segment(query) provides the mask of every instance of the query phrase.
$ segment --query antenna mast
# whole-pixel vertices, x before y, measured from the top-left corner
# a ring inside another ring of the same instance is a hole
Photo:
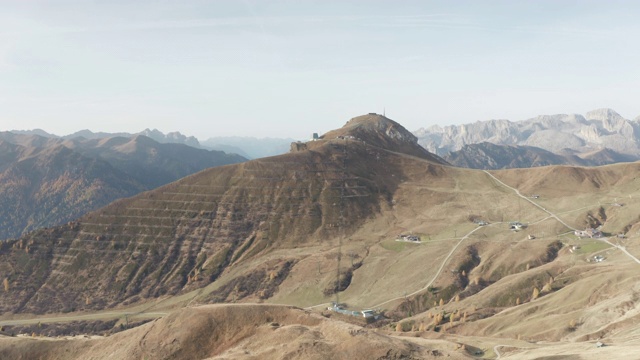
[[[337,259],[336,282],[335,294],[336,302],[337,307],[339,303],[339,294],[341,285],[340,278],[340,269],[342,253],[342,244],[345,233],[344,220],[344,202],[345,198],[346,176],[346,165],[347,151],[348,139],[345,139],[345,142],[343,150],[342,163],[342,169],[341,174],[342,176],[340,188],[340,204],[339,221],[338,225],[339,227],[339,235],[338,254]]]

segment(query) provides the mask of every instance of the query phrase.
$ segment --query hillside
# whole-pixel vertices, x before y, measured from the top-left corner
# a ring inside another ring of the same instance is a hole
[[[352,232],[388,203],[401,178],[401,171],[392,159],[402,156],[364,143],[335,138],[314,143],[316,150],[295,152],[275,158],[267,158],[236,165],[212,168],[152,191],[118,202],[62,227],[34,232],[19,240],[5,243],[2,255],[7,261],[3,270],[12,269],[9,279],[14,290],[2,296],[10,296],[11,301],[2,301],[2,311],[19,312],[66,311],[87,308],[105,308],[128,302],[177,294],[204,286],[214,281],[229,268],[243,265],[249,259],[280,249],[321,244],[335,238],[340,232],[340,221],[344,231]],[[257,281],[243,294],[232,295],[269,297],[299,259],[287,257],[265,261],[246,275],[246,281]],[[232,289],[224,288],[211,296],[224,300],[231,296]],[[11,253],[27,252],[29,261],[23,262]],[[278,274],[269,281],[262,281],[265,272]],[[425,151],[413,142],[416,154]],[[368,160],[372,155],[381,160],[374,163]],[[340,219],[341,211],[348,214],[348,218]]]
[[[267,303],[296,305],[341,321],[357,323],[355,331],[378,326],[381,333],[420,345],[433,339],[443,341],[435,349],[450,352],[449,343],[487,358],[539,358],[560,354],[575,358],[596,359],[615,354],[631,355],[640,348],[636,323],[640,318],[639,260],[640,162],[597,167],[551,166],[522,169],[483,171],[452,167],[426,151],[397,123],[376,114],[351,119],[345,126],[306,143],[294,143],[289,154],[208,169],[152,191],[121,200],[63,226],[35,232],[0,247],[0,278],[6,279],[0,298],[0,326],[43,319],[29,314],[51,313],[44,318],[91,316],[97,318],[154,317],[172,314],[180,308],[213,303]],[[369,325],[348,316],[341,318],[325,309],[335,300],[352,310],[377,309],[385,318]],[[266,350],[275,339],[255,337],[256,346],[216,356],[246,358]],[[598,228],[604,237],[578,237],[574,231]],[[175,317],[168,315],[155,325],[166,330]],[[291,357],[313,358],[318,349]],[[413,235],[418,241],[405,241],[398,235]],[[595,342],[602,341],[609,347],[596,348]],[[257,319],[245,328],[260,327]]]
[[[464,350],[457,348],[456,344],[437,340],[427,341],[417,344],[407,339],[397,338],[348,324],[328,319],[297,308],[271,305],[211,305],[181,310],[164,318],[131,330],[105,338],[46,341],[32,339],[0,338],[0,357],[8,359],[28,358],[65,359],[108,359],[112,358],[137,360],[142,358],[159,359],[348,359],[436,359],[446,355],[448,359],[467,359],[471,358]]]
[[[38,228],[53,226],[67,222],[106,205],[119,198],[129,197],[146,190],[152,189],[208,167],[243,161],[242,157],[197,149],[177,144],[160,144],[146,137],[97,139],[91,140],[76,138],[69,140],[31,135],[0,133],[0,239],[16,237]]]
[[[625,119],[611,109],[597,109],[584,115],[574,114],[543,115],[523,121],[498,120],[478,121],[474,123],[441,127],[437,125],[415,131],[415,135],[419,138],[419,143],[428,150],[442,156],[452,153],[452,157],[460,157],[454,152],[465,151],[468,158],[474,153],[464,146],[485,143],[489,143],[502,146],[518,146],[531,152],[531,147],[543,149],[556,155],[562,155],[554,160],[548,159],[541,162],[560,161],[566,165],[599,165],[640,159],[640,123],[636,120]],[[567,152],[584,159],[584,163],[576,162],[571,158],[562,158]],[[609,152],[608,156],[591,159],[590,154],[602,151]],[[489,159],[480,157],[472,161],[478,169],[483,160],[492,161]],[[490,162],[480,168],[489,169],[493,168]],[[527,159],[523,165],[531,161]]]

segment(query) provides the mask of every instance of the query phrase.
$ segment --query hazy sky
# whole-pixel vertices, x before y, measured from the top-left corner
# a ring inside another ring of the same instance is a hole
[[[631,120],[640,114],[640,2],[636,1],[364,1],[157,1],[76,1],[0,0],[0,130],[41,128],[61,136],[82,129],[137,132],[147,128],[180,132],[200,138],[231,135],[305,138],[343,125],[349,118],[368,112],[384,112],[410,130],[433,125],[459,124],[495,118],[521,120],[541,114],[584,113],[595,108],[610,107]]]

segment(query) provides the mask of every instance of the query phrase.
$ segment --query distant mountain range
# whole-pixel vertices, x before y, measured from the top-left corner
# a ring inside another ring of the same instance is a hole
[[[584,116],[576,114],[544,115],[522,121],[497,120],[481,121],[469,124],[440,127],[436,125],[428,128],[422,128],[414,132],[422,146],[428,150],[442,156],[453,165],[492,169],[508,167],[526,167],[555,164],[592,165],[599,165],[640,159],[640,119],[630,120],[624,118],[611,109],[600,109],[589,112]]]
[[[116,133],[94,132],[87,130],[82,130],[69,135],[59,136],[49,133],[41,129],[33,130],[12,130],[11,132],[16,134],[31,135],[36,135],[47,138],[76,139],[74,138],[95,139],[100,139],[116,137],[120,137],[131,138],[139,135],[143,135],[160,143],[174,143],[187,145],[192,147],[238,154],[248,159],[253,159],[283,154],[287,152],[291,143],[297,140],[290,138],[266,138],[244,137],[235,136],[229,137],[213,137],[201,142],[193,136],[188,136],[184,135],[179,132],[170,132],[165,134],[156,129],[146,129],[138,133],[132,133],[120,132]]]
[[[92,136],[90,132],[82,132],[83,136],[67,137],[63,138],[50,136],[43,132],[35,131],[30,134],[7,132],[0,132],[0,240],[18,236],[34,229],[61,224],[108,204],[117,199],[130,196],[171,182],[210,167],[241,162],[247,160],[239,155],[194,148],[183,144],[161,143],[142,135],[130,137],[110,137]]]

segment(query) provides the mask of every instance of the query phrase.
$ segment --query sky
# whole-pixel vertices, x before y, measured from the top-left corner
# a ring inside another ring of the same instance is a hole
[[[309,138],[313,132],[322,133],[341,126],[352,117],[371,112],[383,113],[413,131],[426,126],[460,124],[492,119],[524,120],[541,114],[580,113],[608,106],[630,120],[640,115],[640,22],[640,1],[425,1],[338,1],[202,0],[80,1],[0,0],[0,131],[38,128],[61,136],[85,129],[110,132],[138,132],[150,127],[165,132],[176,131],[204,140],[216,136],[237,136]]]

